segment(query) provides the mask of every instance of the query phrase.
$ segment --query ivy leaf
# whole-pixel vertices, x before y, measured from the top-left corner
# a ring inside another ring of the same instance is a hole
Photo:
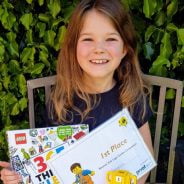
[[[145,17],[150,18],[151,18],[151,16],[155,13],[155,9],[157,5],[157,1],[155,0],[149,1],[151,0],[144,0],[143,11],[145,15]]]
[[[168,6],[167,7],[167,16],[170,20],[171,19],[173,15],[177,12],[178,8],[178,0],[172,0]]]
[[[39,34],[39,38],[42,38],[44,36],[46,27],[46,24],[41,22],[38,22],[36,25],[36,29],[38,30]]]
[[[169,23],[166,28],[167,30],[171,32],[176,31],[178,30],[177,26],[172,23]]]
[[[9,11],[8,13],[6,9],[1,17],[2,24],[5,29],[11,30],[11,29],[16,21],[16,19],[15,15],[10,12]]]
[[[54,19],[55,17],[56,19],[57,14],[61,11],[61,7],[60,0],[50,0],[50,3],[48,4],[48,8],[50,12]]]
[[[11,106],[11,113],[9,113],[13,116],[18,115],[20,111],[19,108],[19,103],[17,102],[15,103]]]
[[[29,4],[31,4],[33,0],[27,0],[25,1]]]
[[[39,63],[35,64],[32,68],[30,72],[32,76],[33,75],[40,74],[42,71],[45,65],[42,63]]]
[[[13,74],[17,74],[21,71],[19,63],[17,60],[11,60],[8,65],[9,71],[10,72]]]
[[[48,44],[49,46],[54,47],[54,41],[56,34],[54,31],[50,30],[49,30],[47,31],[46,32],[44,38],[44,42]]]
[[[51,17],[51,16],[46,14],[40,13],[38,17],[39,19],[40,20],[46,23],[48,23],[50,21]]]
[[[166,58],[162,56],[158,56],[157,58],[153,63],[150,69],[149,68],[149,73],[152,74],[159,76],[163,76],[166,77],[167,75],[167,71],[166,66],[169,66],[170,64],[169,60]]]
[[[3,87],[1,81],[0,84],[0,91],[2,91]]]
[[[59,26],[57,25],[61,22],[65,20],[62,18],[57,18],[59,19],[54,19],[51,24],[51,28],[53,28],[57,26]]]
[[[152,34],[153,34],[156,29],[156,27],[152,25],[148,27],[145,34],[145,41],[147,42],[150,38]]]
[[[168,89],[166,92],[166,99],[171,100],[175,98],[175,90],[173,89]]]
[[[27,92],[26,80],[23,74],[19,74],[16,78],[18,87],[19,88],[19,92],[23,95],[21,96],[25,96]]]
[[[26,30],[30,30],[29,29],[33,21],[33,18],[32,13],[26,13],[28,14],[24,14],[20,19],[20,22],[23,24],[26,29]]]
[[[160,26],[164,24],[166,20],[165,16],[166,17],[164,12],[163,11],[159,11],[161,12],[157,13],[157,15],[155,19],[155,24],[158,26]]]
[[[165,58],[169,58],[169,56],[170,56],[172,52],[172,48],[170,40],[170,34],[166,32],[165,32],[161,42],[160,51],[160,55],[164,56]]]
[[[14,104],[14,103],[18,102],[17,98],[14,96],[15,95],[11,93],[7,93],[6,96],[7,104],[10,105]]]
[[[44,0],[38,0],[39,6],[42,6],[44,4]]]
[[[184,108],[184,97],[183,95],[182,100],[181,107]]]
[[[5,49],[4,45],[0,44],[0,63],[3,62],[4,59]]]
[[[24,97],[20,99],[18,103],[19,103],[19,107],[22,112],[27,106],[27,102],[28,102],[27,98]]]
[[[43,62],[47,67],[50,67],[50,64],[48,60],[48,51],[42,50],[40,50],[39,55],[39,60]]]
[[[146,42],[148,43],[145,43],[143,47],[144,53],[145,58],[149,60],[151,60],[151,58],[154,53],[153,44],[150,42]]]
[[[3,85],[6,90],[8,90],[10,82],[10,76],[6,76],[4,77],[2,83],[3,81]]]
[[[12,57],[13,56],[19,57],[18,45],[15,39],[16,39],[16,34],[12,32],[10,32],[6,34],[6,36],[9,42],[7,42],[7,45],[6,45]]]
[[[8,74],[8,68],[6,64],[4,63],[3,62],[0,66],[0,72],[1,76],[7,76]]]
[[[22,52],[20,57],[23,63],[25,63],[30,60],[30,61],[34,61],[34,56],[36,51],[34,47],[31,48],[27,47],[28,48],[24,48],[24,50]]]
[[[26,34],[27,43],[33,43],[32,30],[28,30]]]
[[[178,42],[179,45],[184,45],[184,28],[179,29],[177,30]]]
[[[55,41],[55,50],[58,51],[60,49],[61,45],[62,41],[63,42],[65,35],[66,31],[66,27],[65,26],[61,26],[59,29],[56,40]]]

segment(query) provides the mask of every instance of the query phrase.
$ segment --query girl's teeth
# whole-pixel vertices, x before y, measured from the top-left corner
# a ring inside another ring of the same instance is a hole
[[[108,61],[103,59],[101,60],[91,60],[92,63],[100,64],[105,63]]]

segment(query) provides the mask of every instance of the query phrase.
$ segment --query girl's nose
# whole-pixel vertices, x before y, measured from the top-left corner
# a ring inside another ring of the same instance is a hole
[[[103,42],[97,42],[96,44],[95,42],[95,47],[94,52],[97,53],[104,53],[105,49],[104,44]]]

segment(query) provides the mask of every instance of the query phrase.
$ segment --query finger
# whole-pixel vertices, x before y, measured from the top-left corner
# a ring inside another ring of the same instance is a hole
[[[1,161],[0,162],[0,167],[2,167],[6,168],[10,167],[10,163],[9,162]]]
[[[21,176],[15,172],[13,171],[11,171],[7,169],[3,169],[1,172],[1,178],[5,184],[6,183],[11,184],[16,183],[16,184],[20,181],[22,180]]]

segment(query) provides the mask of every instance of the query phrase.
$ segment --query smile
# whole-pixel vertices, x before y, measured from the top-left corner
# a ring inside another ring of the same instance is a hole
[[[99,64],[103,64],[109,62],[109,60],[105,59],[93,59],[95,60],[90,60],[91,63]]]

